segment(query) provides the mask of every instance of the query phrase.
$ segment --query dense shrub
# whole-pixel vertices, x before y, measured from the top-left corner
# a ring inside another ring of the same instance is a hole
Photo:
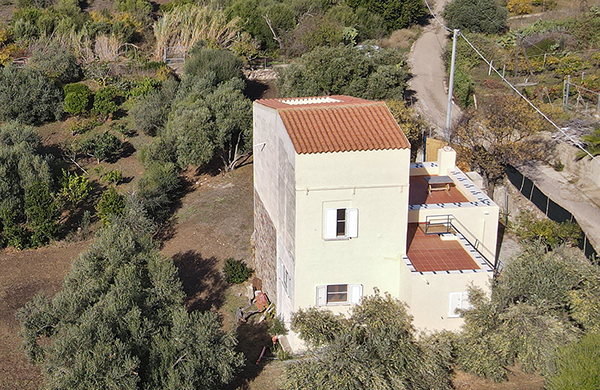
[[[278,87],[281,96],[291,97],[296,96],[310,96],[342,94],[376,100],[389,99],[402,99],[408,76],[407,66],[403,56],[395,50],[380,49],[372,46],[355,47],[349,46],[340,46],[333,48],[319,48],[301,57],[298,63],[292,64],[281,71],[278,81]]]
[[[451,29],[459,29],[465,31],[490,34],[499,33],[503,31],[507,28],[508,12],[500,3],[498,0],[453,0],[446,4],[442,14]]]
[[[106,130],[105,132],[92,136],[83,142],[82,146],[82,150],[86,153],[96,158],[98,162],[115,158],[122,150],[123,144],[121,140]]]
[[[41,139],[33,128],[13,122],[9,122],[0,126],[0,246],[9,245],[20,249],[25,247],[43,245],[56,236],[59,211],[52,194],[52,188],[54,183],[48,158],[41,154]]]
[[[74,115],[79,115],[85,112],[89,108],[92,96],[92,92],[87,85],[80,83],[76,83],[74,84],[68,84],[64,86],[65,99],[64,100],[64,110],[68,113]]]
[[[96,93],[94,97],[93,110],[94,113],[99,115],[104,118],[108,118],[109,117],[118,110],[119,106],[118,102],[119,94],[117,89],[113,87],[106,87],[101,89]]]
[[[61,116],[63,111],[62,107],[63,95],[61,89],[56,86],[48,77],[37,71],[29,68],[17,69],[10,66],[0,70],[0,120],[8,120],[13,119],[26,124],[37,124],[45,121],[56,120]]]
[[[246,265],[246,263],[241,260],[237,260],[230,258],[225,261],[223,271],[225,278],[226,282],[232,284],[239,284],[245,282],[249,278],[252,273],[252,269]]]
[[[98,216],[104,224],[108,224],[115,217],[123,214],[125,210],[125,196],[120,194],[112,187],[111,187],[103,193],[99,201],[96,206],[96,211]]]
[[[600,388],[600,333],[592,333],[586,335],[579,341],[568,346],[558,353],[557,360],[557,372],[548,379],[546,388],[550,390],[592,390]]]
[[[81,69],[74,55],[64,46],[54,42],[48,44],[33,51],[29,66],[34,69],[40,72],[52,80],[62,84],[69,83],[80,80],[83,74]]]
[[[546,218],[542,219],[538,219],[531,213],[523,212],[517,218],[514,230],[518,237],[526,242],[539,241],[546,245],[551,249],[563,244],[576,245],[581,237],[581,230],[576,223],[569,222],[559,223]]]
[[[184,70],[185,75],[209,80],[214,87],[221,83],[229,80],[233,78],[241,79],[243,77],[242,70],[243,63],[241,59],[232,52],[228,50],[211,49],[202,47],[202,45],[197,45],[191,50],[185,63]]]
[[[179,196],[182,185],[178,170],[175,164],[171,163],[164,163],[155,161],[147,164],[146,169],[142,177],[138,182],[137,189],[135,196],[139,199],[147,214],[150,218],[159,224],[166,221],[171,214],[173,205]]]
[[[382,17],[384,21],[385,28],[389,31],[404,28],[416,23],[427,14],[426,6],[422,0],[350,0],[346,3],[353,8],[363,7],[369,11]]]
[[[178,87],[178,82],[173,79],[169,79],[162,84],[160,88],[150,91],[148,94],[137,99],[129,111],[129,116],[131,120],[132,126],[135,130],[151,136],[158,134],[164,127],[167,121],[173,99],[176,95]]]

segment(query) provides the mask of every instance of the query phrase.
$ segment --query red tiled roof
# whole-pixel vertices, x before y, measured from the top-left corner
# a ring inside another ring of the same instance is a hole
[[[472,270],[481,268],[458,241],[442,241],[437,234],[426,235],[417,223],[410,223],[408,226],[408,248],[407,255],[417,272],[439,271]]]
[[[258,104],[277,109],[295,148],[297,154],[396,149],[410,148],[410,144],[391,114],[384,102],[377,102],[351,97],[338,95],[327,97],[287,99],[277,99],[257,100]]]

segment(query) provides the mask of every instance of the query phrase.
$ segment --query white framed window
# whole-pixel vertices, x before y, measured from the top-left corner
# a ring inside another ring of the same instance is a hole
[[[278,279],[282,290],[290,297],[292,296],[292,279],[288,271],[286,266],[281,262],[279,262],[278,267]]]
[[[339,305],[359,304],[363,294],[363,285],[341,284],[333,284],[331,285],[326,285],[318,286],[316,296],[317,297],[316,302],[317,306]]]
[[[326,239],[339,239],[356,238],[358,235],[358,209],[348,208],[331,208],[325,210],[324,237]]]
[[[291,278],[285,266],[282,266],[282,285],[284,290],[288,296],[291,296],[291,285],[292,283]]]
[[[449,294],[449,305],[448,318],[456,318],[461,316],[457,313],[457,309],[470,309],[470,304],[468,300],[468,292],[455,292]]]

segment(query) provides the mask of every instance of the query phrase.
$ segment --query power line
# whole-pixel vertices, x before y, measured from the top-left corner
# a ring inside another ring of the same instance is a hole
[[[434,18],[443,28],[449,32],[452,32],[452,29],[451,29],[444,24],[437,16],[433,11],[430,6],[427,0],[424,0],[426,5],[429,10],[431,14]]]
[[[600,160],[599,160],[584,148],[580,146],[578,141],[575,140],[572,136],[567,133],[561,128],[544,113],[536,106],[526,97],[512,84],[493,66],[491,62],[487,60],[475,46],[461,33],[459,34],[471,47],[505,83],[507,83],[511,88],[514,91],[534,109],[539,114],[555,128],[559,131],[565,136],[577,147],[586,153],[589,157],[595,161],[600,164]]]
[[[527,98],[495,68],[490,61],[489,62],[478,49],[460,32],[458,33],[471,47],[502,80],[506,83],[539,114],[555,128],[565,136],[577,147],[587,154],[592,159],[600,164],[600,160],[599,160],[580,145],[580,143],[562,129]],[[425,4],[436,21],[444,28],[451,33],[453,31],[441,21],[435,14],[431,8],[427,0],[424,0]]]

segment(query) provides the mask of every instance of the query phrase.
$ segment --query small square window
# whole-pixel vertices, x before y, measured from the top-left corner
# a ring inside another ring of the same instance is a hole
[[[336,305],[343,305],[356,304],[360,303],[362,296],[363,286],[359,284],[354,285],[350,284],[336,284],[334,285],[325,285],[317,287],[317,306]]]
[[[349,208],[340,208],[336,209],[325,209],[324,234],[324,239],[341,239],[356,238],[358,235],[358,210]]]

